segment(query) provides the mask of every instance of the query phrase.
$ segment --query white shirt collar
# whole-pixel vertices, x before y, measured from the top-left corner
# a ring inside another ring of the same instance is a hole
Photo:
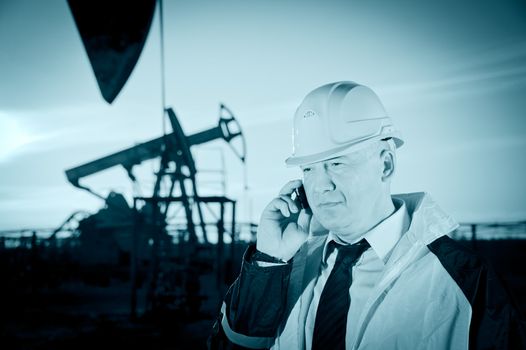
[[[378,257],[386,264],[391,252],[395,245],[401,237],[407,230],[409,226],[410,220],[404,200],[393,198],[393,202],[395,206],[395,210],[391,215],[367,232],[361,237],[358,238],[355,243],[364,238],[365,238]],[[328,235],[324,248],[323,255],[323,261],[326,261],[327,248],[329,241],[334,241],[341,244],[345,244],[342,240],[331,231]]]

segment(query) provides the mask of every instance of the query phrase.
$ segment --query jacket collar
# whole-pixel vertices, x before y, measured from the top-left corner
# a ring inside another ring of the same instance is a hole
[[[402,231],[404,238],[410,244],[428,245],[436,239],[453,231],[460,225],[449,215],[444,212],[427,192],[415,192],[415,193],[397,194],[391,195],[395,204],[400,201],[404,203],[407,215],[404,219],[404,227]],[[311,237],[315,238],[320,237],[324,237],[328,242],[331,238],[328,231],[318,228],[318,230],[311,233]],[[390,255],[395,250],[390,250],[388,254],[384,256],[385,249],[380,248],[374,251],[385,261],[388,259],[392,260]],[[325,257],[325,248],[322,253],[320,258]],[[373,233],[373,242],[377,237]],[[371,245],[376,244],[368,240]],[[401,255],[400,249],[397,249]],[[405,221],[408,217],[409,221]],[[396,246],[396,238],[394,246]]]
[[[441,236],[449,234],[459,226],[457,222],[449,215],[445,213],[431,197],[428,193],[422,192],[416,192],[418,193],[400,194],[393,195],[393,198],[398,198],[402,200],[406,203],[407,208],[411,221],[407,233],[411,241],[416,242],[420,242],[425,245],[429,244]]]

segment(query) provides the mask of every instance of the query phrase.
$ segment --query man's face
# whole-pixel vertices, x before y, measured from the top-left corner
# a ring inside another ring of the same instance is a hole
[[[310,206],[316,219],[327,229],[339,234],[342,238],[346,237],[352,239],[368,230],[376,224],[378,203],[385,198],[385,184],[382,180],[383,166],[378,145],[374,144],[358,151],[334,158],[302,166],[304,185]]]

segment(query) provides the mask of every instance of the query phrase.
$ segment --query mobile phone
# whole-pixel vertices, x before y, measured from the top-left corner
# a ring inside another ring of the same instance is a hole
[[[300,205],[302,209],[308,209],[310,208],[305,191],[304,187],[302,184],[301,186],[295,189],[294,192],[296,194],[296,198],[294,199],[298,199]]]

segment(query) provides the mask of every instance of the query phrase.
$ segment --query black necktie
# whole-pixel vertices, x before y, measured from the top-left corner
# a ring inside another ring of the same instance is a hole
[[[368,249],[369,245],[365,239],[355,244],[346,246],[340,245],[333,241],[329,242],[329,253],[335,245],[338,250],[335,264],[328,278],[321,295],[316,314],[314,329],[313,333],[312,350],[345,349],[345,339],[347,324],[347,315],[349,310],[350,302],[349,288],[352,282],[352,267],[364,251]]]

